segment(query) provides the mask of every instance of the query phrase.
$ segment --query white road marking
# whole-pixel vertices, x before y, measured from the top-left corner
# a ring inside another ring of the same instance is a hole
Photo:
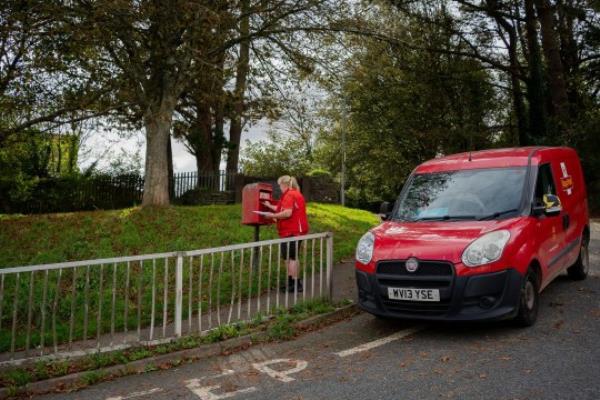
[[[199,385],[199,379],[194,379],[189,381],[186,387],[202,400],[217,400],[229,398],[233,397],[239,394],[251,393],[257,391],[257,387],[250,387],[234,391],[224,393],[220,394],[213,393],[212,391],[220,388],[220,385],[202,386]]]
[[[215,379],[227,376],[232,375],[236,372],[232,369],[227,369],[225,370],[224,370],[220,373],[215,375],[199,378],[202,379]]]
[[[302,360],[280,359],[275,359],[260,363],[254,363],[253,367],[259,371],[265,373],[271,377],[285,383],[288,383],[296,380],[288,375],[302,371],[309,365],[306,361]],[[280,363],[294,363],[296,367],[282,371],[276,371],[268,366],[274,364],[278,364]]]
[[[163,391],[163,389],[159,388],[155,388],[145,391],[134,392],[127,395],[121,396],[109,397],[105,399],[107,400],[123,400],[135,398],[157,393]]]
[[[335,354],[341,357],[345,357],[350,356],[357,353],[366,351],[386,344],[391,342],[411,335],[423,329],[423,326],[418,326],[412,328],[400,331],[389,336],[366,343],[349,349],[334,353]]]

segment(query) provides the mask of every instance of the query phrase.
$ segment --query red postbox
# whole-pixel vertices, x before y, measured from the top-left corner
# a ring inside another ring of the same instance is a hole
[[[255,211],[270,212],[272,211],[261,203],[265,201],[272,201],[272,185],[268,183],[260,183],[255,183],[244,186],[242,193],[242,224],[258,226],[270,224],[274,222],[272,219],[265,218]]]

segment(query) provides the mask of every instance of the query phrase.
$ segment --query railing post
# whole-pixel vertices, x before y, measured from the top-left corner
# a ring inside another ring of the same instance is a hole
[[[327,276],[328,298],[330,301],[333,300],[333,281],[332,277],[333,271],[333,233],[329,232],[327,234],[327,256],[326,260],[327,264]]]
[[[183,252],[179,252],[177,256],[176,266],[175,289],[176,290],[175,297],[175,337],[181,337],[182,333],[182,297],[183,275]]]

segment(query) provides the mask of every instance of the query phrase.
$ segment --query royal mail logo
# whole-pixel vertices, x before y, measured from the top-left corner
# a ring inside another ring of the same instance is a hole
[[[571,195],[573,191],[573,180],[572,176],[570,176],[567,170],[566,164],[562,161],[560,164],[562,175],[561,179],[561,183],[562,189],[568,194],[566,195]]]
[[[573,186],[573,178],[570,176],[565,177],[561,178],[561,183],[563,190],[567,190],[572,188]]]

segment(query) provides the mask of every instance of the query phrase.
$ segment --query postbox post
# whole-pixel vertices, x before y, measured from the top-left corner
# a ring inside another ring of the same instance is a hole
[[[251,262],[251,268],[253,269],[257,268],[259,260],[259,253],[258,248],[254,253],[253,258]],[[254,241],[256,242],[260,241],[260,225],[256,224],[255,226],[254,224]]]

